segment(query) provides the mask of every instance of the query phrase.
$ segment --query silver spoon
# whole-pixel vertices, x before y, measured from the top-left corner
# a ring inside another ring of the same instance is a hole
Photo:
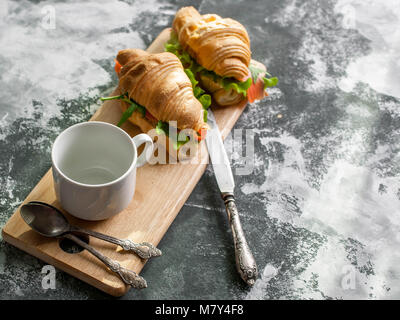
[[[161,251],[149,242],[136,243],[131,240],[127,239],[120,239],[91,230],[85,229],[75,226],[71,225],[60,211],[56,208],[46,203],[38,201],[32,201],[23,206],[27,206],[37,205],[42,206],[43,214],[50,216],[54,215],[55,212],[62,216],[64,221],[63,227],[66,233],[75,233],[84,234],[95,237],[108,242],[121,246],[124,250],[133,252],[143,259],[148,259],[152,257],[157,257],[162,255]]]
[[[134,272],[121,266],[118,262],[111,259],[105,256],[91,246],[74,235],[70,234],[71,230],[70,226],[67,220],[61,212],[52,206],[39,202],[31,202],[21,207],[20,213],[24,221],[34,230],[40,234],[47,237],[63,237],[71,240],[90,252],[91,253],[106,265],[114,272],[118,274],[125,283],[135,288],[140,289],[148,287],[145,279]]]

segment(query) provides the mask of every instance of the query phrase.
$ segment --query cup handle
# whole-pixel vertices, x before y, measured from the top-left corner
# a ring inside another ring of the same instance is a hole
[[[136,151],[139,147],[139,146],[145,143],[145,147],[140,156],[138,156],[136,164],[136,167],[140,167],[144,165],[150,157],[152,152],[153,152],[153,142],[151,137],[146,134],[142,133],[135,136],[132,139],[136,147]]]

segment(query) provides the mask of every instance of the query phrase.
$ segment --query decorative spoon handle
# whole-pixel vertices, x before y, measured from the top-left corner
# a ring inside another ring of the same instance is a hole
[[[114,272],[117,273],[124,282],[125,283],[132,286],[133,288],[140,289],[147,287],[147,283],[145,279],[134,272],[121,266],[119,263],[105,256],[88,244],[81,240],[73,234],[65,234],[64,237],[69,239],[73,241],[87,250],[91,253],[106,265]]]
[[[120,239],[107,235],[94,231],[76,227],[77,226],[73,226],[71,230],[74,232],[86,234],[100,239],[120,246],[125,250],[133,252],[143,259],[148,259],[154,257],[161,256],[162,254],[161,250],[160,250],[150,243],[146,242],[136,243],[128,239]]]
[[[249,285],[253,285],[258,275],[258,270],[256,262],[247,243],[241,224],[233,193],[222,193],[222,197],[224,201],[229,220],[230,225],[232,230],[233,237],[235,250],[236,264],[237,269],[242,279]]]

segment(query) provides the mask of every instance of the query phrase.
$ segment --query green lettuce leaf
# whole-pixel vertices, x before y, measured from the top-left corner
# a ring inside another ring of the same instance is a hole
[[[276,77],[271,77],[271,75],[263,70],[254,66],[255,65],[250,65],[249,68],[251,75],[251,77],[254,84],[257,80],[260,74],[266,73],[265,74],[265,75],[262,79],[264,83],[264,90],[269,87],[273,87],[277,85],[278,81],[278,78]]]
[[[207,122],[208,118],[208,110],[203,110],[203,118],[204,122]]]
[[[184,70],[186,74],[190,80],[193,88],[194,95],[197,99],[198,98],[205,92],[202,88],[201,89],[198,85],[199,82],[195,79],[195,77],[193,73],[190,69],[184,69]]]
[[[180,60],[184,68],[189,68],[190,70],[193,66],[193,62],[194,64],[195,62],[187,52],[183,50],[182,46],[180,44],[177,36],[175,32],[171,32],[171,36],[169,40],[165,45],[165,51],[170,52],[176,55]]]
[[[142,113],[142,117],[146,117],[146,108],[137,103],[132,99],[129,98],[127,93],[118,96],[106,97],[101,97],[100,99],[101,101],[116,100],[122,100],[128,103],[129,107],[124,111],[117,125],[119,127],[130,118],[135,111]],[[169,137],[170,133],[169,132],[169,123],[159,120],[157,124],[155,129],[157,134],[163,134]],[[184,140],[178,140],[178,135],[170,138],[172,140],[174,149],[177,150],[183,145],[189,141],[189,136]],[[202,95],[202,99],[206,100],[210,100],[211,105],[211,97],[208,95]],[[202,103],[204,108],[205,104]],[[209,96],[207,97],[203,96]]]
[[[278,79],[277,77],[273,77],[269,78],[264,77],[263,79],[264,83],[264,90],[268,87],[273,87],[277,85],[278,83]]]
[[[220,83],[225,90],[227,91],[231,89],[235,90],[237,92],[243,94],[246,98],[247,94],[247,91],[250,87],[252,83],[252,79],[250,78],[243,82],[240,82],[231,78],[222,78],[221,82]]]
[[[231,90],[232,89],[239,93],[239,94],[243,94],[245,96],[247,95],[247,91],[250,87],[252,83],[252,81],[250,78],[243,82],[241,82],[231,77],[222,77],[213,72],[204,68],[199,71],[199,75],[205,76],[210,78],[215,82],[219,84],[227,91]]]
[[[212,97],[208,94],[203,94],[199,99],[199,100],[203,107],[204,111],[208,111],[207,110],[210,106],[212,101],[211,98]]]
[[[204,110],[205,111],[208,109],[211,104],[211,97],[208,93],[207,95],[204,90],[198,85],[199,83],[196,79],[194,74],[191,69],[187,68],[188,69],[183,69],[190,80],[192,85],[194,95],[199,101],[202,105]],[[205,112],[204,113],[204,121],[207,122],[207,116],[208,112]]]

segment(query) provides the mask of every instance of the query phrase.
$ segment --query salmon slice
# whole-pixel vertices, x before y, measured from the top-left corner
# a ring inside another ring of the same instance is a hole
[[[251,85],[247,92],[248,101],[251,103],[257,100],[261,100],[262,99],[266,96],[268,96],[267,92],[264,89],[264,82],[263,80],[264,74],[260,74],[258,77],[256,82]]]
[[[115,58],[114,62],[115,60],[115,66],[114,68],[116,73],[119,74],[121,70],[122,66]]]

